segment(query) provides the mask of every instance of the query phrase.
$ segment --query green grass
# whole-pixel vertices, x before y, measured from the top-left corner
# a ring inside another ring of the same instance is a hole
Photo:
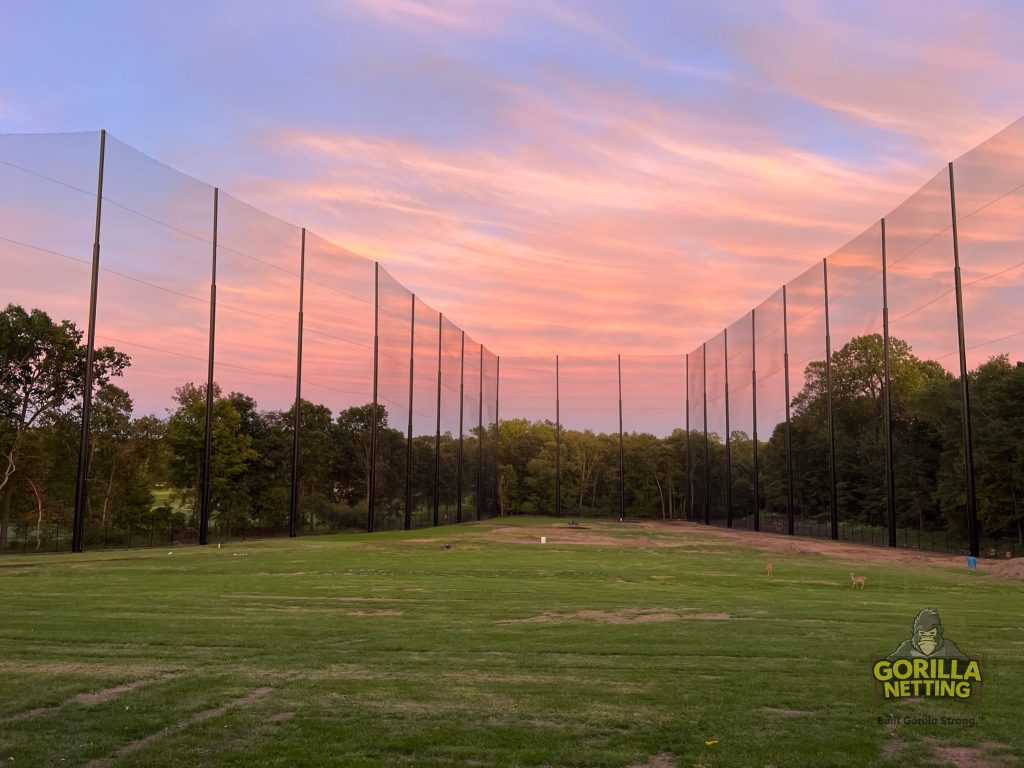
[[[822,556],[766,554],[693,526],[651,533],[628,524],[586,521],[581,532],[551,520],[517,519],[414,532],[249,542],[207,548],[9,557],[0,560],[0,763],[15,766],[274,766],[849,766],[925,764],[946,746],[991,743],[983,760],[996,767],[1024,760],[1019,704],[1024,684],[1021,584],[950,566],[852,561]],[[970,654],[988,659],[982,705],[925,700],[873,707],[868,657],[886,655],[907,635],[916,611],[929,606],[939,609],[948,635]],[[880,725],[879,716],[888,715],[974,718],[975,725]],[[609,617],[634,615],[638,609],[672,615],[728,614],[730,618],[608,623]],[[649,539],[660,546],[636,547],[564,543],[578,535]],[[132,681],[151,681],[97,703],[77,703],[76,694],[99,691]],[[868,574],[867,590],[850,589],[849,571]],[[540,525],[550,526],[548,545],[533,544]],[[259,698],[242,698],[262,687],[271,689]],[[774,578],[763,575],[767,560],[774,564]],[[124,747],[150,737],[133,752]],[[545,615],[546,621],[511,621]]]

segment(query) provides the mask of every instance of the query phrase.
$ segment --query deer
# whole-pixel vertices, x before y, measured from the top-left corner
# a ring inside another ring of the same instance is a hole
[[[866,581],[866,575],[862,575],[858,576],[851,572],[850,575],[852,588],[856,588],[858,585],[862,590],[864,588]]]

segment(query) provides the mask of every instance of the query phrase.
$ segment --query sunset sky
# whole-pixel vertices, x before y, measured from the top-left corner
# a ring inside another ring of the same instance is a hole
[[[894,209],[952,160],[1024,115],[1024,5],[1016,2],[563,2],[522,0],[323,0],[319,2],[46,2],[6,0],[0,9],[0,133],[109,129],[119,140],[386,267],[398,280],[506,360],[562,355],[660,355],[687,353]]]

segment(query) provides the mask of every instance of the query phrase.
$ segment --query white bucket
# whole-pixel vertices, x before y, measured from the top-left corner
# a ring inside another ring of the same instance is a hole
[[[541,536],[540,539],[540,543],[542,544],[546,544],[546,536]]]

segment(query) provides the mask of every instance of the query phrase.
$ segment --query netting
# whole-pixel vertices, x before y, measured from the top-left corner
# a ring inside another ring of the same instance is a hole
[[[1020,438],[1024,417],[1024,121],[1019,121],[953,163],[963,295],[963,315],[970,386],[973,459],[982,555],[1002,557],[1020,542],[1024,512],[1024,475],[1016,469],[1024,465],[1024,447]],[[943,445],[953,464],[962,467],[963,441],[948,431]],[[962,531],[960,514],[953,512],[958,542]]]
[[[480,511],[483,518],[490,518],[498,515],[498,447],[497,443],[498,433],[498,358],[484,346],[483,351],[483,370],[481,394],[483,415],[480,435],[481,471],[479,484],[480,490]]]
[[[705,469],[707,464],[705,460],[709,447],[706,440],[705,397],[704,347],[702,344],[686,356],[687,400],[686,455],[689,459],[686,470],[687,495],[686,519],[703,521],[705,519],[707,479]]]
[[[446,318],[442,317],[441,398],[441,454],[439,481],[438,515],[440,524],[450,524],[456,522],[459,469],[460,422],[464,417],[462,409],[462,331]]]
[[[795,528],[796,535],[813,536],[827,538],[831,536],[831,479],[829,465],[828,413],[825,393],[825,334],[824,263],[818,263],[787,284],[787,330],[791,427],[791,451]]]
[[[705,344],[706,388],[707,400],[708,476],[707,487],[708,519],[711,524],[727,525],[727,502],[731,500],[731,489],[728,485],[726,450],[729,425],[726,383],[726,340],[724,332],[720,332]]]
[[[948,454],[943,468],[943,443],[947,432],[954,436],[962,434],[962,423],[958,410],[959,347],[955,296],[951,206],[948,170],[944,169],[885,219],[891,397],[891,422],[896,538],[897,545],[920,547],[924,538],[930,538],[948,525],[966,542],[966,499],[963,463]]]
[[[130,356],[131,364],[120,379],[96,392],[91,426],[90,501],[85,543],[89,548],[197,541],[198,533],[208,353],[214,190],[108,137],[106,143],[101,253],[96,321],[96,346],[110,346]],[[254,467],[243,458],[230,478],[247,487]],[[223,469],[222,453],[216,453],[215,469]]]
[[[886,520],[885,449],[884,441],[881,229],[877,223],[828,258],[829,301],[834,439],[840,539],[879,543]]]
[[[54,136],[0,135],[0,274],[4,275],[0,305],[3,327],[21,335],[55,333],[54,344],[72,354],[85,346],[95,219],[99,137],[95,132]],[[47,551],[70,548],[81,425],[82,385],[62,387],[57,379],[40,382],[54,398],[34,407],[31,381],[7,384],[0,430],[0,551]],[[30,350],[17,350],[19,360]]]
[[[294,404],[301,231],[222,192],[219,197],[217,243],[215,369],[211,483],[211,535],[247,536],[252,530],[265,534],[280,534],[287,530],[290,501],[293,422],[288,422],[287,413]]]
[[[460,449],[462,466],[461,485],[457,500],[456,517],[458,523],[479,519],[480,512],[478,491],[482,473],[482,446],[479,438],[483,419],[481,403],[482,375],[482,345],[475,342],[467,334],[465,338],[463,374],[463,404],[462,433]]]
[[[686,391],[684,356],[657,356],[623,355],[621,359],[624,445],[625,515],[630,518],[645,517],[676,519],[685,516],[685,444],[685,399]]]
[[[410,487],[410,521],[412,529],[434,525],[435,477],[440,468],[436,465],[438,433],[438,379],[440,348],[440,314],[417,297],[415,311],[415,324],[413,366],[412,429],[412,457]]]
[[[756,420],[757,439],[755,449],[758,453],[760,526],[762,530],[784,532],[788,531],[789,497],[789,484],[787,455],[788,439],[786,424],[785,311],[782,289],[755,308]]]
[[[728,398],[730,421],[730,437],[729,454],[730,458],[731,520],[732,526],[753,531],[756,502],[754,492],[753,433],[754,435],[752,374],[753,368],[753,316],[749,312],[726,329],[728,348]]]
[[[382,267],[378,267],[378,400],[380,413],[377,431],[376,473],[373,529],[378,530],[403,529],[406,521],[409,455],[409,440],[412,428],[410,407],[410,369],[413,349],[412,332],[413,295]]]
[[[371,451],[374,306],[374,264],[307,231],[306,235],[303,298],[302,402],[301,406],[297,525],[300,531],[313,533],[324,530],[358,530],[366,528]]]

